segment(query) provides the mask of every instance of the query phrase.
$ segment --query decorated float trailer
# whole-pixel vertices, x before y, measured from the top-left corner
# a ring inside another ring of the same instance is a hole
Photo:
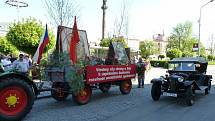
[[[108,53],[106,58],[90,57],[89,52],[89,45],[87,40],[86,31],[79,30],[79,37],[80,39],[76,45],[77,63],[70,64],[71,60],[67,57],[68,59],[63,58],[64,63],[67,59],[69,62],[69,65],[65,64],[61,64],[65,67],[55,68],[57,67],[50,68],[45,71],[46,73],[47,80],[53,82],[52,91],[52,97],[58,101],[62,101],[66,99],[69,94],[73,94],[73,100],[79,104],[84,104],[88,103],[92,94],[92,88],[99,88],[103,92],[108,92],[112,85],[118,85],[120,90],[122,94],[126,94],[130,93],[132,86],[131,78],[135,78],[136,73],[135,69],[135,65],[129,63],[129,58],[122,44],[118,42],[114,42],[110,44]],[[58,34],[57,45],[56,49],[58,53],[61,53],[65,57],[64,53],[70,53],[72,33],[72,29],[62,26],[58,26]]]
[[[51,92],[53,98],[59,101],[65,100],[69,94],[72,94],[73,100],[79,104],[84,104],[88,103],[92,94],[92,88],[99,88],[102,92],[106,92],[110,89],[111,85],[118,85],[120,90],[122,94],[126,94],[130,93],[132,86],[131,79],[135,77],[135,65],[129,64],[129,60],[124,47],[119,43],[113,43],[110,45],[108,55],[104,62],[96,62],[96,63],[91,60],[86,61],[86,57],[90,56],[89,53],[89,48],[87,40],[86,31],[79,30],[79,41],[75,49],[77,54],[77,63],[71,65],[71,61],[65,53],[68,53],[70,48],[72,33],[72,29],[67,27],[59,26],[58,31],[58,37],[57,41],[55,54],[49,56],[53,59],[45,69],[45,77],[46,81],[53,81],[52,85]],[[34,82],[29,78],[23,75],[13,71],[3,72],[1,70],[0,75],[0,121],[19,121],[29,113],[32,108],[35,99],[40,91]],[[56,59],[58,63],[55,63]],[[52,56],[57,55],[59,56]]]

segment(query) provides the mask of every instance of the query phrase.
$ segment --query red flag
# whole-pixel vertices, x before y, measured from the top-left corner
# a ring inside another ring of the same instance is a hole
[[[75,64],[77,60],[76,50],[76,46],[79,41],[80,41],[79,37],[78,28],[77,30],[76,16],[75,17],[74,26],[73,27],[72,36],[70,44],[70,60],[72,60],[72,63]]]

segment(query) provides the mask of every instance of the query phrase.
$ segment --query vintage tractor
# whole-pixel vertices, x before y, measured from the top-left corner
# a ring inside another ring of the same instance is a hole
[[[21,119],[28,113],[29,113],[34,103],[35,98],[38,94],[38,90],[36,86],[31,79],[23,75],[16,72],[10,71],[6,72],[4,72],[0,73],[0,120],[3,121],[16,121]]]

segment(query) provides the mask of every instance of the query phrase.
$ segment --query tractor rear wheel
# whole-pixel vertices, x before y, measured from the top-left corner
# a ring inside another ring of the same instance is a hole
[[[24,116],[25,118],[26,114],[30,112],[34,103],[35,96],[33,90],[29,84],[23,80],[18,78],[3,78],[5,79],[1,79],[0,86],[0,120],[3,121],[14,121],[21,120]]]

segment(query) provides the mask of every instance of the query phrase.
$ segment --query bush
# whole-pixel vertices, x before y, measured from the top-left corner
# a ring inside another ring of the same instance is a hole
[[[178,49],[175,48],[175,49],[168,50],[166,53],[167,57],[168,57],[172,60],[174,58],[178,58],[182,56],[182,52]]]
[[[152,60],[154,61],[150,61],[151,66],[155,67],[159,67],[168,68],[168,61],[164,60],[165,61],[161,60]]]
[[[207,57],[209,61],[210,61],[214,60],[214,56],[212,55],[208,55],[208,57]]]
[[[215,65],[215,61],[210,61],[209,60],[208,65]]]
[[[159,55],[158,57],[158,61],[159,59],[163,60],[161,59],[165,58],[165,55]]]

